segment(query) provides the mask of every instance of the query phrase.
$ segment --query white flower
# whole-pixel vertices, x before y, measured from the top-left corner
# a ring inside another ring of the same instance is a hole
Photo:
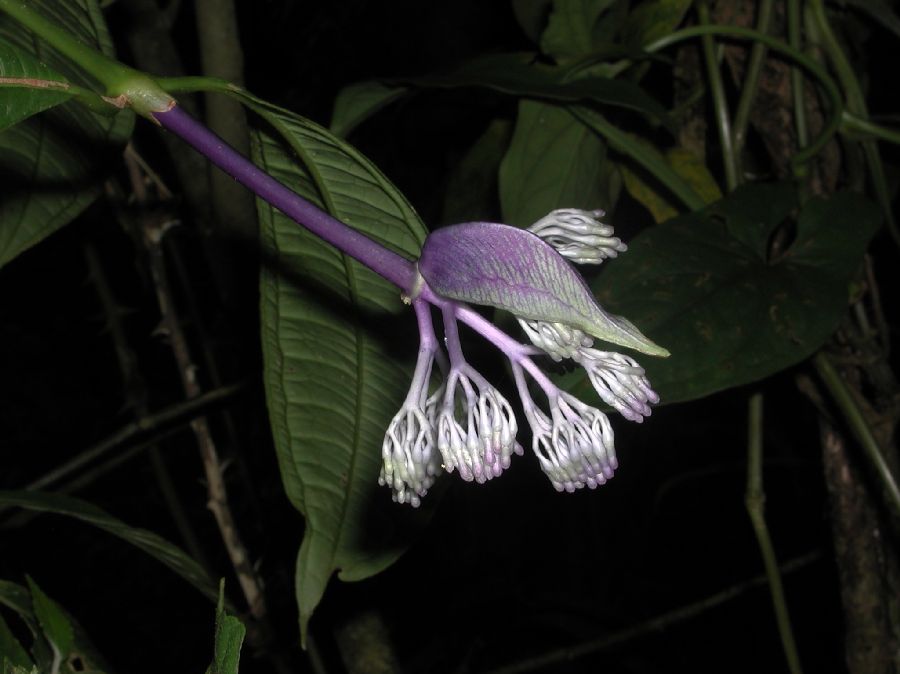
[[[627,251],[627,246],[618,238],[613,236],[613,228],[598,221],[606,213],[601,210],[586,211],[577,209],[559,209],[552,212],[532,225],[528,230],[540,237],[553,247],[563,256],[579,264],[601,264],[605,259],[617,257],[618,253]]]
[[[581,348],[593,346],[593,339],[581,330],[561,323],[517,318],[518,322],[533,344],[550,355],[553,360],[558,362],[564,359],[573,358]]]
[[[581,348],[573,357],[586,371],[595,390],[603,401],[615,409],[627,419],[640,423],[643,419],[651,414],[650,404],[659,403],[659,396],[651,387],[644,370],[634,359],[620,353],[600,351],[592,348]]]

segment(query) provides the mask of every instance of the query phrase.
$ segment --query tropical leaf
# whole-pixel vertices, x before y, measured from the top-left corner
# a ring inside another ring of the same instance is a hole
[[[335,569],[343,580],[361,579],[385,569],[404,551],[411,533],[403,525],[423,525],[422,516],[392,508],[387,492],[377,485],[384,433],[409,384],[414,341],[406,353],[394,351],[398,330],[415,333],[396,288],[362,265],[345,256],[263,202],[258,202],[264,247],[273,256],[262,272],[261,286],[264,376],[271,424],[285,489],[292,503],[305,515],[307,525],[297,562],[296,587],[302,634]],[[250,104],[272,127],[254,135],[253,159],[269,173],[324,210],[382,244],[407,257],[417,256],[427,231],[407,201],[367,159],[322,128],[291,113],[255,101]]]
[[[110,117],[93,112],[70,100],[39,115],[30,117],[0,133],[0,179],[5,187],[0,194],[0,267],[76,217],[99,194],[102,180],[111,162],[130,134],[134,116],[127,110]],[[112,44],[96,0],[32,0],[30,6],[62,27],[78,40],[112,55]],[[0,12],[0,40],[17,54],[28,54],[57,76],[73,84],[91,89],[93,83],[71,61],[4,14]]]
[[[597,45],[595,29],[602,14],[608,10],[618,0],[554,0],[547,26],[540,38],[541,51],[559,61],[577,57],[593,51]]]
[[[147,530],[130,526],[99,508],[82,500],[57,494],[31,491],[10,491],[0,490],[0,506],[15,506],[38,512],[47,512],[72,517],[97,527],[122,539],[155,558],[213,600],[217,597],[216,585],[199,565],[183,551],[156,534]]]
[[[34,115],[69,99],[71,95],[66,89],[68,85],[63,77],[49,68],[30,53],[17,48],[0,38],[0,132]]]
[[[643,359],[648,376],[665,403],[688,400],[761,379],[797,363],[814,353],[831,335],[844,314],[849,298],[849,286],[880,220],[878,207],[857,194],[841,193],[828,200],[810,199],[795,220],[796,236],[786,251],[773,258],[769,250],[771,235],[780,225],[790,224],[797,202],[791,185],[748,185],[700,212],[673,219],[649,229],[629,243],[629,252],[610,262],[592,285],[603,307],[625,314],[644,332],[670,349],[672,355],[666,361]],[[588,388],[580,378],[566,377],[566,382],[578,395],[590,396]]]
[[[607,156],[604,142],[587,127],[574,118],[566,108],[535,101],[520,101],[516,125],[510,146],[500,165],[499,174],[499,195],[504,222],[521,227],[527,227],[554,209],[564,207],[591,209],[610,206],[603,198],[602,169]]]
[[[392,87],[377,81],[365,81],[349,85],[341,89],[335,100],[330,127],[331,132],[340,137],[346,138],[358,125],[394,101],[405,95],[407,89],[403,87]]]

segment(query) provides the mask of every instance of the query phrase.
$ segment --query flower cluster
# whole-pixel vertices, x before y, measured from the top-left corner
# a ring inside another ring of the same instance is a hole
[[[594,337],[656,355],[669,355],[624,319],[605,313],[596,303],[585,284],[563,257],[578,263],[597,264],[628,249],[607,226],[597,220],[603,212],[560,209],[537,222],[527,232],[489,223],[471,223],[441,230],[429,237],[420,259],[416,298],[411,298],[420,328],[419,356],[408,396],[387,430],[382,450],[383,464],[379,482],[392,488],[394,501],[418,506],[441,471],[456,472],[466,481],[484,482],[500,475],[509,466],[512,455],[524,453],[516,438],[518,426],[511,404],[463,356],[457,325],[463,321],[494,343],[509,359],[525,417],[531,427],[532,449],[553,487],[562,492],[599,486],[612,477],[617,465],[612,427],[606,415],[557,387],[534,362],[534,356],[544,354],[556,361],[570,359],[583,368],[601,400],[630,421],[640,422],[651,413],[651,404],[659,402],[642,369],[631,356],[594,349]],[[516,341],[467,307],[465,301],[497,306],[513,311],[533,347]],[[434,332],[430,304],[442,309],[445,355]],[[548,406],[543,410],[533,399],[528,378],[542,391]],[[433,385],[435,361],[443,374],[443,382]]]

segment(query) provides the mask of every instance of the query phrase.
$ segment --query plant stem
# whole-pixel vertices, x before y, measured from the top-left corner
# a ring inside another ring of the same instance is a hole
[[[813,364],[845,419],[850,429],[863,450],[863,454],[881,483],[883,494],[887,501],[887,505],[897,520],[900,521],[900,489],[869,426],[846,384],[826,355],[820,351],[813,359]]]
[[[761,393],[755,393],[750,397],[748,409],[748,464],[745,503],[760,550],[763,561],[779,632],[789,671],[793,674],[801,674],[802,670],[791,626],[788,609],[774,548],[767,525],[764,512],[765,495],[763,488],[762,463],[763,453],[763,397]]]
[[[319,209],[261,170],[176,105],[166,112],[153,112],[153,117],[165,128],[180,137],[226,173],[299,224],[335,247],[354,258],[406,292],[411,292],[417,273],[413,263],[353,229]]]
[[[868,118],[868,110],[862,90],[852,67],[831,28],[822,0],[810,0],[811,13],[815,19],[825,49],[844,91],[847,102],[847,108],[851,113],[864,120]],[[889,231],[896,245],[900,246],[900,229],[893,212],[891,197],[876,140],[867,139],[860,142],[868,165],[873,189],[885,216]]]
[[[764,44],[758,42],[753,45],[745,75],[741,94],[735,114],[732,133],[735,156],[738,163],[745,143],[750,113],[756,95],[763,62],[766,55],[766,48]],[[770,25],[773,6],[773,0],[760,0],[756,29],[761,33],[767,33]]]
[[[770,49],[790,58],[816,77],[821,84],[830,102],[830,118],[819,135],[806,147],[796,154],[792,161],[796,172],[813,157],[818,154],[840,127],[843,109],[843,100],[839,89],[829,74],[812,59],[781,41],[756,31],[736,26],[698,26],[677,31],[658,40],[646,47],[648,52],[655,52],[682,41],[706,35],[717,35],[760,42]]]
[[[721,148],[727,191],[733,191],[737,186],[739,181],[736,157],[731,129],[729,112],[720,70],[715,52],[715,45],[712,35],[706,34],[701,37],[702,46],[712,100],[717,131]],[[701,1],[697,6],[700,24],[709,25],[710,21],[709,7],[707,2]]]
[[[804,100],[804,85],[802,73],[796,65],[791,65],[791,82],[795,124],[799,148],[803,149],[808,143],[808,128],[806,118],[806,110]],[[801,51],[800,42],[800,28],[801,24],[800,11],[800,0],[788,0],[788,41],[793,50]]]

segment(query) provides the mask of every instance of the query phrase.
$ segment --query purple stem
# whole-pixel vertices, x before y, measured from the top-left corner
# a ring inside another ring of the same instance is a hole
[[[348,255],[354,258],[406,292],[410,292],[417,274],[413,263],[329,215],[257,167],[199,122],[175,105],[167,111],[152,113],[153,117],[165,128],[185,141],[223,171],[299,224]]]

